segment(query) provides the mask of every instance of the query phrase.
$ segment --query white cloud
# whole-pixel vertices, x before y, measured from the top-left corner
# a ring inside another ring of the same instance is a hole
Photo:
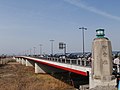
[[[108,18],[116,20],[120,20],[120,17],[118,16],[113,15],[108,13],[104,11],[102,11],[94,7],[89,6],[82,3],[81,4],[81,0],[63,0],[71,4],[81,8],[85,9],[89,11],[97,14]]]

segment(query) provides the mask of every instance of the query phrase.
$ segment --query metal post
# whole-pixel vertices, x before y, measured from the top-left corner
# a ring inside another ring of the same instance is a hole
[[[87,30],[87,28],[81,27],[82,28],[78,28],[82,30],[82,34],[83,40],[83,58],[85,53],[84,44],[84,30]]]
[[[53,41],[55,40],[50,40],[51,42],[51,55],[53,55]]]
[[[66,56],[66,44],[64,42],[64,53]]]

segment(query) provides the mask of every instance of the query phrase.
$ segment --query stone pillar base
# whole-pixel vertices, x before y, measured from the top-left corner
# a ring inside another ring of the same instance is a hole
[[[115,88],[116,84],[116,79],[114,78],[113,80],[113,77],[111,81],[109,76],[108,78],[105,79],[108,79],[104,81],[95,79],[94,80],[90,80],[90,84],[89,87],[90,89],[94,88],[98,86],[114,86]],[[107,80],[108,80],[108,81],[107,82]],[[110,81],[109,82],[109,80],[110,80]]]
[[[115,77],[114,75],[108,76],[97,76],[93,75],[93,79],[99,80],[103,81],[108,82],[116,78]]]

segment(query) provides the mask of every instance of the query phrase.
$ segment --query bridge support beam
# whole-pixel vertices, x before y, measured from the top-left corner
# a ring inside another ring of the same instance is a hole
[[[35,73],[47,73],[41,68],[44,66],[36,62],[35,65]]]
[[[17,63],[18,61],[19,63],[19,58],[15,58]]]
[[[19,63],[22,64],[22,58],[19,58]]]
[[[26,66],[33,66],[34,68],[35,64],[33,61],[26,59]]]
[[[90,74],[90,88],[93,88],[97,86],[110,86],[110,85],[114,86],[116,85],[116,81],[114,76],[112,74],[113,70],[112,72],[112,52],[111,43],[108,38],[103,37],[101,38],[95,38],[93,42],[93,46],[92,57],[93,58],[92,65],[92,72]]]
[[[18,63],[20,63],[20,58],[18,58]]]
[[[22,58],[22,65],[26,65],[26,60]]]

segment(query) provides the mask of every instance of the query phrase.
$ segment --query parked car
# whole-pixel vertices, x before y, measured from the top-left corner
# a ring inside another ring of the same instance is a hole
[[[60,53],[56,53],[58,54],[54,54],[53,57],[58,58],[59,58],[64,54]]]
[[[67,57],[71,59],[76,59],[84,57],[83,56],[83,54],[81,53],[72,53]]]

